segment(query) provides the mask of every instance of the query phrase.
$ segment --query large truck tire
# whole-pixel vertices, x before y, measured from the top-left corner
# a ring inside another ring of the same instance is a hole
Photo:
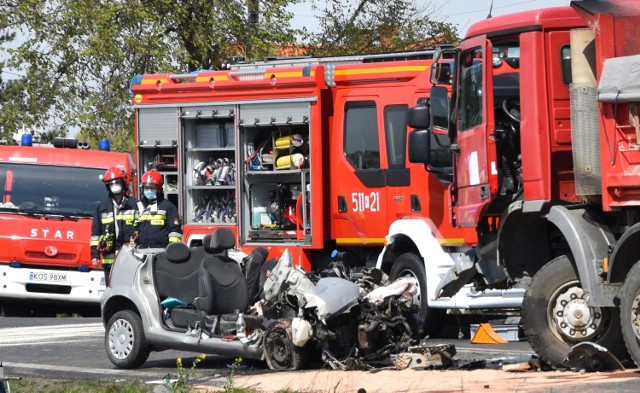
[[[640,262],[637,262],[629,272],[626,277],[623,288],[620,311],[620,315],[622,334],[628,351],[635,364],[640,366]]]
[[[413,253],[409,252],[399,256],[393,265],[390,274],[391,282],[403,277],[413,277],[417,279],[419,287],[416,295],[414,298],[414,303],[420,306],[420,322],[423,335],[427,335],[431,337],[436,337],[440,332],[443,326],[446,313],[446,309],[438,309],[429,307],[426,280],[425,268],[422,259]]]
[[[621,360],[628,356],[620,332],[620,320],[618,312],[613,308],[590,307],[587,303],[587,292],[581,287],[576,270],[572,262],[567,256],[563,255],[550,261],[536,273],[529,288],[525,294],[522,307],[522,326],[527,339],[532,348],[541,359],[556,367],[564,367],[563,362],[572,346],[580,342],[588,341],[596,343],[606,348]]]
[[[141,319],[136,313],[130,310],[125,310],[115,313],[110,319],[106,326],[105,339],[105,348],[109,359],[113,364],[119,368],[128,369],[133,369],[138,367],[145,363],[150,353],[151,349],[146,340]]]

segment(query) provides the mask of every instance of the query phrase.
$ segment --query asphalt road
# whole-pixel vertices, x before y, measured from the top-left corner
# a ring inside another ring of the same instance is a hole
[[[0,360],[4,365],[6,374],[14,376],[23,376],[53,378],[119,380],[139,380],[148,381],[161,379],[168,374],[176,375],[176,359],[181,356],[185,365],[189,368],[198,353],[172,351],[154,352],[143,366],[136,370],[121,370],[114,367],[108,360],[104,347],[104,328],[99,318],[34,318],[0,317]],[[458,359],[467,360],[530,356],[532,352],[527,342],[512,342],[506,345],[492,346],[470,344],[468,322],[463,320],[459,325],[452,319],[457,326],[446,326],[441,338],[431,340],[434,344],[451,343],[455,345]],[[216,385],[217,379],[222,387],[229,370],[230,359],[208,356],[197,368],[197,374],[203,381]],[[256,362],[249,365],[251,369],[242,372],[270,372],[262,362]],[[467,336],[461,340],[456,337],[461,330]]]
[[[0,359],[8,376],[73,380],[92,380],[160,382],[167,374],[176,375],[176,359],[181,356],[185,368],[189,368],[198,354],[174,351],[167,351],[152,353],[148,360],[141,368],[134,370],[121,370],[114,367],[107,358],[103,343],[104,329],[99,318],[26,318],[0,317]],[[533,354],[527,342],[523,341],[497,345],[470,344],[468,326],[469,322],[476,323],[474,319],[450,317],[449,323],[445,328],[441,337],[429,340],[432,344],[452,343],[456,348],[456,358],[463,362],[482,359],[491,361],[525,359]],[[220,388],[224,386],[231,371],[227,366],[232,360],[208,355],[205,360],[198,365],[192,380],[199,385]],[[237,376],[245,376],[271,374],[263,362],[247,363],[248,368],[237,371]],[[632,383],[626,382],[619,385],[603,384],[602,389],[612,391],[636,391]],[[582,391],[584,390],[558,389],[554,391]],[[461,339],[457,338],[460,331],[466,336]],[[574,377],[576,373],[565,373]],[[597,388],[592,384],[589,388]]]

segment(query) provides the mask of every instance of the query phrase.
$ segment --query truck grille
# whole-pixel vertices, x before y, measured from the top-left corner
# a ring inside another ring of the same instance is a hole
[[[28,251],[24,254],[29,258],[50,259],[63,260],[67,260],[71,261],[75,260],[75,254],[64,253],[60,253],[56,255],[56,256],[52,258],[48,256],[43,252],[29,251]]]

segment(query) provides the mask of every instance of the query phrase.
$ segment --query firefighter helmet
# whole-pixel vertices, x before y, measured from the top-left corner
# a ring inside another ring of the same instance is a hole
[[[141,186],[156,186],[158,190],[162,190],[163,184],[163,178],[161,174],[156,169],[151,169],[143,174],[141,180]]]
[[[127,173],[123,169],[116,167],[110,167],[105,173],[102,180],[109,191],[111,185],[113,181],[120,180],[122,188],[125,193],[129,190],[127,186],[129,181]]]

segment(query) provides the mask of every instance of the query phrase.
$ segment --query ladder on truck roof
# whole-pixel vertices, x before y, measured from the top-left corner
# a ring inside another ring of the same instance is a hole
[[[398,52],[374,54],[314,57],[310,56],[296,57],[268,58],[266,60],[246,63],[240,62],[234,64],[228,63],[226,68],[231,70],[233,74],[243,79],[251,79],[251,75],[258,75],[262,76],[265,70],[269,68],[300,66],[303,67],[308,66],[323,65],[325,68],[325,82],[330,86],[335,85],[333,79],[334,69],[336,65],[347,64],[370,63],[412,60],[434,59],[435,55],[443,49],[449,47],[449,45],[442,45],[434,49]]]

